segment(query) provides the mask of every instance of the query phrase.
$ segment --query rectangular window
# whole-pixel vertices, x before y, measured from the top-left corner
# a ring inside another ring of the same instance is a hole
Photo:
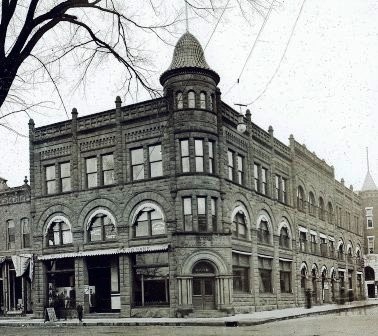
[[[285,178],[281,178],[281,188],[282,198],[282,202],[285,204],[287,204],[287,180]]]
[[[367,207],[365,208],[366,216],[368,216],[372,217],[373,215],[373,207]]]
[[[262,168],[261,171],[261,178],[262,182],[261,191],[262,194],[267,195],[268,191],[267,185],[268,177],[268,170],[266,168]]]
[[[237,156],[238,172],[238,183],[240,184],[244,184],[244,157],[240,155]]]
[[[134,181],[144,179],[144,161],[143,148],[139,148],[131,150],[131,159],[132,177]]]
[[[368,254],[374,254],[374,236],[369,236],[367,237],[368,245]]]
[[[97,159],[95,156],[94,158],[90,158],[86,159],[86,169],[87,183],[87,187],[90,188],[97,187],[98,183],[97,172]]]
[[[367,228],[373,228],[373,218],[371,217],[367,217]]]
[[[260,192],[260,177],[259,173],[260,169],[259,170],[260,166],[258,164],[254,164],[254,187],[255,191]]]
[[[56,193],[56,180],[55,182],[56,176],[55,165],[45,166],[46,189],[46,193],[48,194],[52,194]]]
[[[198,231],[201,232],[206,232],[207,230],[207,220],[206,201],[206,197],[198,197],[197,199],[198,219]]]
[[[249,265],[249,256],[235,253],[233,253],[232,256],[232,260],[233,282],[233,290],[236,292],[249,292],[249,272],[250,268]]]
[[[60,173],[61,191],[63,192],[67,192],[71,191],[71,184],[70,163],[68,162],[64,163],[61,163],[60,166]]]
[[[14,249],[15,247],[15,224],[13,220],[8,220],[7,223],[7,228],[8,244],[8,249]]]
[[[312,234],[310,234],[311,251],[314,255],[317,251],[317,249],[316,245],[317,247],[316,235]]]
[[[22,232],[23,248],[27,248],[31,247],[31,230],[29,222],[30,221],[26,218],[22,219],[21,222]]]
[[[217,203],[216,204],[217,199],[213,197],[211,199],[211,214],[212,226],[212,230],[213,232],[217,232],[217,211],[216,207]]]
[[[233,162],[234,157],[234,153],[232,151],[228,150],[228,179],[232,181],[233,181],[234,173],[234,160]]]
[[[209,157],[209,173],[213,174],[215,172],[214,161],[214,143],[213,141],[209,141],[208,143]]]
[[[187,231],[192,231],[193,229],[192,207],[192,201],[191,197],[186,197],[184,198],[183,199],[183,203],[184,223],[184,230]]]
[[[181,157],[181,161],[182,171],[183,173],[188,172],[190,172],[189,150],[189,141],[187,140],[182,140],[180,141]]]
[[[258,264],[260,280],[260,284],[259,289],[260,287],[260,292],[271,293],[272,293],[272,259],[260,257],[258,257]]]
[[[156,177],[161,176],[163,175],[162,154],[162,149],[160,144],[156,145],[149,146],[149,153],[150,177]]]
[[[102,164],[103,184],[106,185],[110,185],[115,183],[114,172],[114,158],[113,154],[102,155]]]
[[[133,300],[134,306],[156,306],[169,305],[169,278],[168,255],[167,253],[147,253],[142,254],[136,254],[135,256],[133,268],[134,271],[132,291],[133,289]]]
[[[203,144],[203,140],[196,139],[195,142],[195,171],[198,172],[203,172],[204,170],[204,159]]]
[[[279,175],[275,175],[275,198],[276,200],[280,200],[280,188],[281,186],[280,181],[280,177]]]
[[[280,285],[281,293],[291,293],[292,291],[291,281],[292,275],[292,263],[289,261],[284,261],[280,260],[279,262],[280,272]]]

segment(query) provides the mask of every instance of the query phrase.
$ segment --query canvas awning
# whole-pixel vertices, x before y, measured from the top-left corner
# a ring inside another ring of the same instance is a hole
[[[127,254],[136,253],[153,252],[164,251],[168,250],[169,246],[168,244],[162,244],[160,245],[137,246],[126,248],[118,248],[97,250],[93,250],[74,252],[59,253],[43,255],[38,256],[38,260],[49,260],[67,258],[79,257],[96,256],[106,255]]]
[[[19,255],[15,255],[11,256],[12,262],[14,266],[16,274],[16,277],[19,277],[23,275],[27,269],[30,264],[31,268],[34,266],[31,264],[32,256],[33,258],[32,254],[21,254]],[[32,280],[32,271],[30,271],[31,278]]]

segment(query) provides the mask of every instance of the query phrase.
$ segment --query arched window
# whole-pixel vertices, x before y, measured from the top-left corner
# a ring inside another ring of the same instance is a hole
[[[365,281],[374,281],[375,279],[375,274],[374,270],[370,266],[366,266],[365,269]]]
[[[261,243],[266,244],[270,244],[270,233],[269,229],[268,222],[266,219],[262,219],[260,222],[259,226],[258,235],[258,241]]]
[[[338,251],[337,249],[338,255],[338,259],[342,261],[344,260],[344,245],[342,241],[340,241],[339,244]]]
[[[176,105],[177,109],[182,109],[183,107],[183,96],[182,92],[177,92],[176,95]]]
[[[31,247],[31,230],[29,220],[28,218],[24,218],[21,220],[22,234],[22,243],[24,248],[28,248]]]
[[[321,220],[325,220],[325,216],[324,201],[322,197],[319,197],[319,217]]]
[[[287,227],[285,226],[283,226],[280,231],[279,242],[279,246],[283,248],[290,248],[290,240],[289,231]]]
[[[318,269],[316,265],[314,264],[311,271],[311,275],[312,289],[313,293],[312,293],[315,300],[316,302],[317,300],[317,281]]]
[[[114,218],[108,214],[100,212],[91,217],[89,222],[88,229],[88,237],[90,242],[102,241],[116,239],[116,232]]]
[[[188,94],[188,108],[195,108],[195,92],[193,91],[189,91]]]
[[[202,109],[206,109],[206,94],[205,92],[201,92],[200,95],[200,108]]]
[[[241,210],[239,210],[235,215],[233,219],[232,226],[232,236],[234,237],[243,238],[247,238],[247,228],[245,215],[243,211]]]
[[[315,199],[314,195],[310,190],[308,198],[309,208],[309,212],[311,215],[315,215],[316,211],[315,203]]]
[[[300,186],[298,186],[297,191],[297,206],[298,210],[303,211],[304,211],[304,191],[302,187]]]
[[[301,280],[301,288],[306,289],[306,283],[307,273],[307,269],[305,265],[303,265],[300,272]]]
[[[163,215],[159,208],[155,206],[150,206],[146,205],[138,212],[134,224],[134,236],[136,237],[153,236],[162,235],[166,234],[166,227]]]
[[[333,223],[334,216],[332,203],[330,202],[328,202],[327,210],[328,216],[328,221],[329,223]]]
[[[59,217],[54,218],[49,224],[47,232],[47,240],[48,246],[57,246],[71,244],[72,242],[72,235],[71,228],[69,224],[64,218],[59,216]]]

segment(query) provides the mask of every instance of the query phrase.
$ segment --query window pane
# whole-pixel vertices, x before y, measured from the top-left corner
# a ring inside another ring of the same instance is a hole
[[[141,164],[144,162],[143,152],[143,148],[138,148],[140,149],[135,149],[131,150],[131,161],[132,165],[136,165]]]
[[[48,181],[47,184],[47,194],[52,194],[56,192],[56,187],[55,180],[51,181]]]
[[[69,177],[67,178],[65,178],[61,179],[61,184],[62,192],[66,192],[71,191],[71,178]]]
[[[102,169],[105,170],[113,170],[114,168],[114,158],[113,154],[108,154],[110,155],[106,155],[102,156]]]
[[[106,240],[111,239],[115,239],[116,237],[115,227],[113,223],[111,221],[109,217],[105,217],[107,218],[104,218],[104,224],[105,238]]]
[[[62,163],[60,166],[60,172],[61,178],[70,177],[70,163],[68,162],[66,163]]]
[[[245,225],[241,224],[238,225],[239,236],[241,236],[245,237],[246,235],[246,229]]]
[[[88,188],[98,187],[97,186],[97,173],[92,173],[87,175],[87,180]]]
[[[161,145],[159,144],[160,145],[149,146],[149,158],[150,162],[159,161],[163,160],[162,159]]]
[[[152,229],[152,235],[160,235],[165,234],[165,223],[159,219],[160,220],[156,220],[152,221],[151,226],[152,226],[151,231]]]
[[[160,161],[156,162],[152,162],[150,165],[150,176],[153,177],[162,176],[163,174],[162,166],[162,162]]]
[[[64,230],[66,231],[62,231],[62,244],[68,244],[72,243],[72,234],[70,230]]]
[[[192,214],[192,207],[191,198],[185,198],[183,199],[184,209],[184,215],[188,215]]]
[[[211,213],[214,217],[216,214],[216,200],[213,198],[211,198]]]
[[[144,166],[143,164],[141,165],[136,165],[132,167],[133,173],[133,180],[137,180],[144,179]]]
[[[26,233],[30,233],[30,229],[29,220],[27,219],[23,219],[22,222],[22,230],[24,234]]]
[[[179,91],[176,95],[176,101],[177,107],[178,109],[182,109],[183,107],[183,94],[180,92]]]
[[[101,233],[101,227],[94,227],[92,226],[90,230],[90,241],[100,241],[102,240]]]
[[[53,166],[47,166],[46,169],[46,179],[47,181],[52,180],[56,179],[55,178],[55,165],[51,165]]]
[[[231,167],[233,167],[233,152],[229,151],[228,152],[228,165]]]
[[[239,171],[243,171],[243,157],[239,155],[237,156],[238,168]]]
[[[203,157],[196,157],[195,160],[196,168],[196,172],[203,172],[204,170],[204,168]]]
[[[200,95],[200,107],[201,109],[205,109],[206,107],[206,94],[203,92],[201,92]]]
[[[107,170],[109,171],[104,171],[103,174],[104,182],[103,180],[105,186],[106,185],[114,184],[115,181],[114,176],[114,170]]]
[[[204,197],[199,197],[197,198],[198,208],[198,214],[206,214],[206,198]]]
[[[203,156],[203,140],[197,140],[199,139],[195,140],[195,155],[198,156]]]
[[[189,156],[189,147],[188,140],[183,140],[180,142],[181,146],[181,156]]]
[[[136,229],[135,233],[136,237],[143,236],[148,236],[149,234],[148,225],[148,221],[140,221],[138,220],[136,224]]]
[[[92,173],[97,172],[97,158],[88,158],[90,159],[86,159],[86,172],[88,173]]]
[[[188,94],[188,107],[190,108],[194,108],[195,106],[195,93],[192,91],[191,90]]]
[[[190,170],[190,168],[189,157],[185,157],[187,158],[182,158],[182,171],[185,172],[189,172]]]

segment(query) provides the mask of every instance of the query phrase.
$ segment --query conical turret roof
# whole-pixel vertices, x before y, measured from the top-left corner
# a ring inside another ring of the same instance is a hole
[[[203,70],[208,73],[212,73],[211,74],[218,84],[220,78],[216,72],[212,70],[206,61],[203,49],[200,43],[197,38],[190,33],[186,32],[181,36],[176,45],[174,50],[173,57],[171,63],[169,67],[161,76],[160,80],[163,85],[164,80],[171,74],[175,73],[180,70],[190,69]]]
[[[368,171],[365,178],[361,191],[366,191],[377,190],[376,184],[375,183],[369,171]]]

